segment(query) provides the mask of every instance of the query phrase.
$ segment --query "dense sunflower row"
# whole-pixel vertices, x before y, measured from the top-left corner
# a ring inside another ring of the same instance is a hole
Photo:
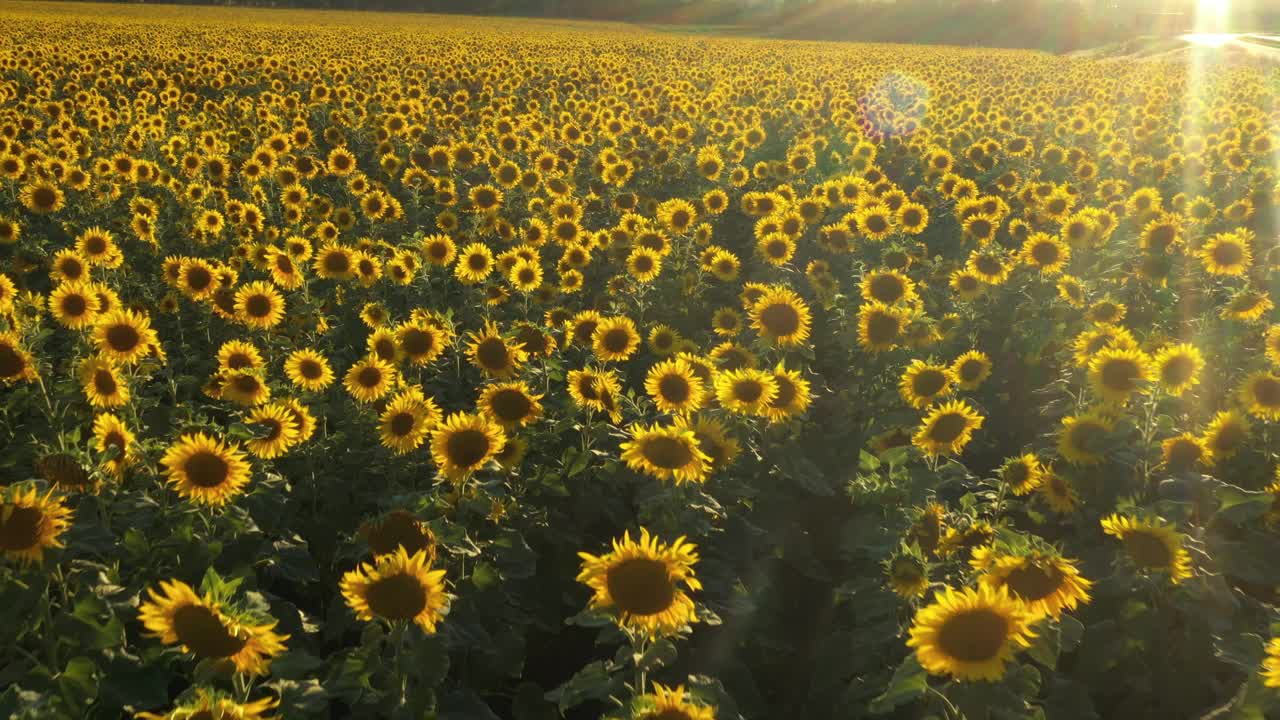
[[[1265,650],[1280,585],[1280,489],[1274,428],[1280,417],[1276,152],[1280,128],[1274,76],[1258,69],[1098,62],[1024,52],[778,42],[665,35],[612,25],[293,12],[5,4],[0,12],[0,280],[0,590],[4,711],[23,717],[594,717],[698,720],[813,716],[1192,717],[1218,706],[1262,714],[1280,683],[1280,642]]]

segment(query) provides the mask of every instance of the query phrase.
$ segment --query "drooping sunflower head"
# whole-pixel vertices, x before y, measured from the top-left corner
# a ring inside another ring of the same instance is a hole
[[[697,442],[698,447],[708,458],[708,474],[712,474],[731,465],[740,451],[740,445],[720,420],[701,416],[691,420],[686,415],[676,418],[676,426],[682,429],[691,429]]]
[[[182,496],[196,503],[217,506],[224,504],[243,491],[249,481],[251,468],[243,453],[235,446],[201,432],[183,435],[167,449],[161,460],[167,480]]]
[[[370,621],[379,618],[393,622],[411,621],[427,633],[435,633],[438,625],[448,613],[450,600],[444,586],[445,570],[433,570],[426,551],[419,550],[410,554],[403,545],[397,545],[393,551],[376,557],[373,563],[365,563],[344,575],[339,586],[348,605],[360,620]]]
[[[362,524],[359,531],[375,557],[393,553],[402,547],[411,556],[421,552],[425,553],[428,565],[434,563],[437,551],[435,536],[429,527],[407,510],[396,509],[386,513],[375,519]]]
[[[1131,562],[1138,568],[1145,571],[1157,571],[1167,573],[1171,582],[1176,584],[1191,576],[1191,557],[1182,544],[1182,538],[1172,525],[1158,519],[1150,519],[1114,514],[1102,519],[1101,524],[1105,533],[1120,539]]]
[[[66,507],[61,497],[55,497],[53,488],[41,495],[32,485],[13,484],[0,490],[0,551],[6,558],[23,563],[41,563],[46,550],[63,547],[62,536],[71,523],[73,514],[70,508]]]
[[[279,701],[272,698],[264,698],[250,702],[240,702],[230,695],[215,689],[197,688],[195,697],[176,705],[165,713],[140,712],[134,716],[138,720],[271,720],[269,712],[279,705]]]
[[[630,630],[650,636],[673,634],[683,627],[695,621],[695,607],[687,592],[702,589],[693,568],[698,561],[694,546],[681,537],[669,545],[650,535],[646,528],[642,528],[639,542],[632,541],[627,531],[621,539],[614,539],[612,551],[601,556],[580,552],[582,569],[577,579],[594,591],[589,605],[595,609],[611,609],[616,613],[619,624]]]
[[[884,562],[885,576],[891,590],[900,597],[907,599],[923,596],[929,586],[929,567],[923,558],[910,552],[899,552]]]
[[[159,592],[154,588],[148,589],[148,599],[139,606],[139,617],[149,634],[167,645],[174,645],[202,660],[227,661],[239,672],[256,675],[266,674],[270,660],[285,651],[284,642],[289,636],[274,633],[275,621],[259,622],[250,614],[237,611],[209,593],[198,596],[193,588],[179,579],[159,582]]]
[[[638,696],[635,704],[638,709],[633,716],[638,720],[715,720],[715,712],[713,707],[692,703],[692,698],[687,699],[684,686],[669,688],[654,682],[654,693]]]
[[[959,453],[971,439],[973,431],[982,426],[984,418],[964,400],[956,400],[935,405],[925,417],[912,439],[912,443],[930,456]]]
[[[1031,632],[1027,613],[1022,603],[1011,597],[1005,588],[993,589],[986,586],[958,590],[948,587],[936,594],[933,603],[917,612],[909,633],[908,647],[915,648],[919,662],[929,673],[952,676],[961,681],[981,680],[998,681],[1004,674],[1006,665],[1018,650],[1030,646]]]
[[[442,474],[452,480],[459,480],[484,467],[502,448],[506,441],[506,435],[501,426],[482,414],[454,413],[434,428],[431,439],[431,454]]]
[[[686,426],[678,425],[667,427],[656,425],[649,427],[638,424],[630,428],[631,439],[621,444],[623,461],[631,468],[661,480],[673,481],[677,485],[686,482],[700,483],[705,481],[710,471],[710,459],[701,449],[694,432]]]

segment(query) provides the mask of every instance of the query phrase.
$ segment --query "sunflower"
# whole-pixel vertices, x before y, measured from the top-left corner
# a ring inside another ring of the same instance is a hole
[[[5,384],[9,384],[19,381],[33,382],[39,378],[31,355],[22,348],[19,336],[14,331],[0,332],[0,380]]]
[[[1199,375],[1205,364],[1199,349],[1188,343],[1165,346],[1156,356],[1153,361],[1156,376],[1163,389],[1172,396],[1179,396],[1199,383]]]
[[[279,705],[279,701],[271,698],[265,698],[250,702],[239,702],[232,697],[219,691],[205,688],[196,688],[196,698],[182,703],[165,713],[139,712],[134,716],[136,720],[203,720],[207,718],[222,720],[271,720],[267,713]]]
[[[329,243],[324,245],[315,253],[312,266],[318,276],[325,279],[342,280],[352,279],[355,273],[355,259],[353,253],[348,248],[336,243]]]
[[[907,646],[916,649],[917,658],[924,669],[933,674],[950,675],[961,681],[981,680],[997,681],[1005,674],[1005,667],[1019,648],[1029,647],[1032,634],[1028,612],[1020,601],[1012,597],[1004,586],[997,589],[981,586],[958,590],[948,587],[936,594],[933,603],[917,612],[910,630]]]
[[[621,385],[613,370],[588,369],[570,371],[567,378],[570,397],[578,407],[590,410],[608,412],[615,423],[622,418],[616,400],[621,391]]]
[[[1191,557],[1182,545],[1182,537],[1171,525],[1159,519],[1144,519],[1117,514],[1113,514],[1101,520],[1101,525],[1105,533],[1121,540],[1131,561],[1140,569],[1167,572],[1172,583],[1177,584],[1191,576]]]
[[[1092,386],[1101,396],[1104,402],[1121,405],[1151,377],[1151,359],[1144,353],[1135,349],[1110,347],[1101,351],[1089,362],[1089,379]]]
[[[1210,458],[1214,460],[1225,459],[1235,455],[1248,439],[1250,431],[1250,426],[1246,418],[1235,410],[1219,411],[1202,434],[1201,438]]]
[[[1060,514],[1069,514],[1074,512],[1078,503],[1078,499],[1069,480],[1056,472],[1049,464],[1042,467],[1039,489],[1040,494],[1052,510]]]
[[[425,397],[417,387],[407,389],[399,393],[390,400],[379,418],[379,434],[382,445],[399,455],[413,451],[424,443],[431,429],[441,421],[442,413],[433,399]]]
[[[238,340],[231,340],[221,344],[217,356],[219,370],[262,370],[265,365],[260,351],[251,343]]]
[[[496,324],[491,321],[486,321],[483,331],[479,333],[472,332],[468,334],[467,354],[471,363],[489,377],[504,378],[514,375],[528,357],[521,343],[510,344],[500,333]]]
[[[107,408],[119,407],[129,402],[130,397],[129,388],[120,376],[117,367],[108,360],[90,357],[81,361],[78,368],[78,375],[84,393],[91,406]]]
[[[412,365],[426,365],[438,358],[445,351],[446,333],[433,323],[422,321],[412,321],[401,324],[395,331],[396,342],[402,354]]]
[[[247,615],[224,609],[223,603],[210,594],[198,596],[193,588],[180,580],[160,581],[158,592],[155,588],[148,589],[148,599],[139,606],[139,618],[150,635],[167,645],[176,645],[201,660],[229,661],[237,671],[253,675],[267,674],[271,659],[285,651],[284,641],[290,636],[274,633],[275,622],[257,623]]]
[[[1246,380],[1239,391],[1241,399],[1250,414],[1259,419],[1267,421],[1280,421],[1280,376],[1268,371],[1259,371],[1250,375]]]
[[[1027,555],[998,555],[984,560],[984,571],[979,580],[980,585],[993,591],[1006,590],[1010,596],[1023,602],[1027,622],[1033,623],[1047,616],[1058,620],[1063,610],[1073,610],[1081,603],[1088,603],[1091,599],[1088,593],[1092,583],[1080,575],[1075,561],[1049,554],[1033,553]]]
[[[431,439],[431,452],[433,459],[445,477],[452,480],[460,480],[481,468],[501,450],[506,441],[506,435],[501,426],[482,414],[455,413],[434,428]]]
[[[18,197],[22,204],[33,214],[44,215],[59,211],[65,206],[65,197],[62,191],[56,184],[43,180],[37,180],[23,186]]]
[[[238,370],[219,373],[215,378],[218,392],[217,396],[246,407],[252,407],[267,401],[271,395],[270,387],[264,382],[261,372],[249,370]]]
[[[1211,464],[1212,458],[1203,440],[1193,434],[1185,432],[1180,435],[1165,439],[1161,444],[1162,456],[1162,465],[1169,470],[1177,472],[1191,469],[1198,463]]]
[[[860,290],[862,297],[869,302],[875,302],[887,305],[893,305],[900,302],[909,302],[915,299],[917,295],[915,283],[904,274],[896,270],[879,270],[865,274],[861,282]]]
[[[636,704],[644,709],[633,714],[634,720],[716,720],[714,708],[686,701],[684,686],[676,686],[673,690],[655,682],[653,694],[640,695]]]
[[[1126,349],[1137,350],[1138,344],[1130,332],[1123,327],[1103,324],[1081,333],[1074,341],[1074,358],[1077,365],[1088,366],[1098,353],[1105,349]]]
[[[421,254],[424,260],[429,264],[441,267],[446,267],[453,262],[457,255],[457,248],[452,238],[445,234],[434,234],[424,237],[421,243]]]
[[[908,599],[923,596],[929,587],[928,566],[925,561],[921,558],[909,553],[901,553],[894,556],[885,562],[885,572],[890,589],[901,598]]]
[[[593,351],[600,360],[605,362],[626,360],[634,354],[639,347],[641,338],[633,321],[624,315],[602,319],[595,329],[592,336]]]
[[[1216,275],[1233,276],[1243,275],[1252,263],[1249,232],[1244,231],[1216,234],[1202,245],[1200,255],[1206,272]]]
[[[770,404],[778,393],[778,386],[772,374],[751,368],[743,368],[732,370],[723,370],[716,375],[714,385],[717,399],[723,408],[742,415],[765,414]]]
[[[899,393],[905,403],[917,409],[925,409],[937,400],[951,394],[956,378],[951,368],[946,365],[934,364],[915,358],[901,376],[899,383]]]
[[[177,287],[182,293],[193,300],[203,300],[211,296],[218,287],[216,271],[213,265],[206,260],[194,258],[189,258],[180,261],[178,266]]]
[[[1072,464],[1080,466],[1090,466],[1098,464],[1103,460],[1101,444],[1113,428],[1113,422],[1104,415],[1093,413],[1064,417],[1058,441],[1059,454]]]
[[[274,327],[283,319],[286,309],[285,301],[273,285],[264,281],[255,281],[236,291],[235,300],[235,311],[239,320],[249,327],[257,329],[268,329]]]
[[[484,388],[477,402],[477,406],[485,416],[501,425],[508,432],[537,421],[542,416],[543,410],[540,400],[544,395],[534,395],[527,384],[522,381],[492,384]]]
[[[986,354],[975,350],[971,350],[956,358],[950,368],[955,380],[957,387],[966,390],[973,390],[977,388],[991,375],[992,367],[991,361]]]
[[[118,478],[134,459],[133,450],[135,436],[120,418],[110,413],[101,413],[95,416],[93,427],[93,433],[95,440],[95,448],[98,452],[108,456],[106,460],[108,471]]]
[[[158,348],[158,340],[155,330],[151,328],[151,321],[148,315],[125,309],[117,309],[99,317],[93,328],[93,339],[101,354],[116,362],[126,364],[135,364],[154,349]]]
[[[797,294],[788,288],[775,287],[769,289],[750,307],[749,314],[753,326],[762,338],[777,346],[788,347],[801,344],[809,337],[811,316],[809,308]]]
[[[286,360],[284,366],[286,374],[292,383],[298,387],[310,391],[319,391],[329,386],[334,381],[334,373],[327,359],[317,351],[309,349],[300,349],[292,352]]]
[[[366,346],[370,354],[390,364],[397,364],[402,359],[402,352],[396,341],[394,332],[391,328],[382,327],[375,330],[366,338]]]
[[[647,345],[654,354],[664,358],[672,355],[683,341],[682,337],[676,330],[665,324],[658,324],[651,328],[647,337]]]
[[[82,329],[93,324],[100,309],[99,299],[90,284],[82,281],[68,281],[57,285],[49,295],[48,306],[51,314],[59,323],[73,330]]]
[[[432,560],[425,551],[419,550],[411,554],[399,544],[394,550],[376,557],[373,563],[362,563],[359,567],[344,574],[339,587],[347,604],[360,620],[370,621],[378,617],[392,622],[411,621],[427,633],[434,634],[438,625],[448,613],[450,600],[444,585],[445,570],[432,570]]]
[[[385,396],[397,382],[398,374],[394,366],[384,360],[372,355],[370,355],[352,365],[347,371],[344,377],[344,388],[360,403],[371,403]]]
[[[1083,286],[1077,278],[1068,275],[1064,275],[1058,279],[1056,284],[1060,297],[1073,307],[1079,308],[1084,306],[1085,302],[1085,292]]]
[[[1056,238],[1044,233],[1034,233],[1024,241],[1021,251],[1021,259],[1024,264],[1036,268],[1044,275],[1055,275],[1061,272],[1070,258],[1071,252],[1068,246]]]
[[[858,314],[858,341],[864,349],[874,353],[891,349],[904,340],[903,334],[908,319],[905,313],[895,308],[876,302],[868,302],[860,306]]]
[[[700,450],[698,442],[692,429],[681,425],[665,427],[660,425],[648,427],[638,423],[629,428],[630,440],[621,444],[622,458],[630,468],[661,480],[672,481],[677,485],[687,482],[704,483],[710,471],[710,458]]]
[[[716,473],[732,464],[740,451],[740,445],[730,434],[724,423],[717,419],[706,417],[697,417],[691,420],[688,416],[676,417],[676,426],[681,429],[692,429],[699,448],[709,458],[708,467],[708,475]]]
[[[492,272],[494,265],[493,253],[485,244],[477,242],[468,245],[460,250],[458,261],[455,267],[455,275],[460,282],[471,285],[481,282]]]
[[[257,426],[261,429],[260,435],[246,442],[246,449],[257,458],[271,459],[284,454],[298,441],[298,427],[294,416],[287,407],[277,402],[260,405],[249,412],[245,419],[246,425]]]
[[[1274,308],[1274,303],[1265,292],[1246,288],[1234,294],[1224,307],[1221,313],[1221,318],[1250,322],[1255,321]]]
[[[72,510],[66,507],[62,498],[55,498],[53,488],[41,495],[35,487],[13,484],[0,490],[0,550],[6,558],[25,564],[42,563],[45,550],[64,547],[61,537],[69,526],[73,515]]]
[[[1043,481],[1043,470],[1037,457],[1033,454],[1028,453],[1020,456],[1008,459],[1000,468],[998,472],[1001,483],[1016,496],[1024,496],[1034,491]]]
[[[402,547],[411,556],[419,552],[425,553],[428,565],[434,563],[437,552],[435,535],[428,526],[408,511],[397,509],[389,512],[375,520],[363,523],[360,527],[359,532],[369,546],[371,552],[375,557],[394,553]]]
[[[1261,672],[1264,686],[1270,688],[1280,687],[1280,638],[1273,638],[1267,643]]]
[[[238,447],[200,432],[183,435],[167,449],[161,460],[167,482],[175,487],[179,494],[199,504],[218,506],[222,505],[241,492],[250,479],[251,467]]]
[[[649,637],[672,634],[696,620],[694,604],[686,592],[702,589],[693,568],[698,561],[697,548],[680,537],[670,544],[663,543],[642,527],[639,543],[633,541],[626,531],[621,539],[613,539],[612,551],[601,556],[580,552],[583,568],[576,579],[594,592],[589,604],[592,609],[612,609],[620,625],[629,631],[643,634]]]
[[[912,443],[931,457],[945,453],[958,454],[971,439],[973,431],[981,427],[984,421],[983,417],[964,400],[956,400],[936,405],[928,412],[912,439]]]

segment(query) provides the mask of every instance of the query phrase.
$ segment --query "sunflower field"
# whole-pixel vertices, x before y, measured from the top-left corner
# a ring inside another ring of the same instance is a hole
[[[1280,319],[1280,183],[1280,71],[1263,67],[1079,59],[1026,51],[776,41],[652,31],[618,24],[415,15],[5,2],[0,11],[0,467],[0,718],[26,718],[595,720],[1266,718],[1280,707]]]

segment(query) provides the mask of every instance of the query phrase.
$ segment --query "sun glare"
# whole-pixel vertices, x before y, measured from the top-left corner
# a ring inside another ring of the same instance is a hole
[[[1224,46],[1236,36],[1230,33],[1192,33],[1183,36],[1184,40],[1196,45],[1215,48]]]

